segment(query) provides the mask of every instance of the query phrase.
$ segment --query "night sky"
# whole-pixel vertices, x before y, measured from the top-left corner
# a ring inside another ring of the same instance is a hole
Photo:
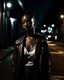
[[[27,10],[31,11],[34,11],[35,12],[36,22],[36,26],[38,27],[43,19],[44,14],[47,14],[45,13],[49,10],[48,9],[52,7],[52,0],[21,0],[22,4],[23,2],[23,6],[26,12]]]
[[[23,8],[24,11],[32,11],[35,12],[35,17],[36,17],[36,26],[37,28],[41,25],[41,23],[45,22],[44,23],[47,23],[47,24],[52,23],[52,22],[55,23],[57,21],[58,18],[57,17],[60,16],[58,14],[64,11],[64,3],[63,3],[63,0],[59,0],[59,1],[58,0],[14,0],[14,4],[16,5],[16,11],[18,13],[18,17],[19,17],[19,15],[21,15],[22,12],[21,12],[20,7]],[[18,3],[15,4],[16,1],[18,2],[19,1],[23,4],[23,7],[21,6],[19,7],[17,5],[20,5]],[[13,13],[16,14],[16,13]],[[12,0],[13,1],[13,0]],[[19,10],[19,11],[18,10]],[[15,12],[15,11],[14,12]],[[56,21],[55,20],[56,20]]]

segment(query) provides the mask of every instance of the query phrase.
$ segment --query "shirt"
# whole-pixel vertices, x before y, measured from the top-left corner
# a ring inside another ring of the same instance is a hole
[[[24,65],[27,66],[32,66],[33,64],[35,51],[36,49],[36,45],[34,45],[34,47],[28,52],[25,46],[24,49],[24,55],[27,55],[28,62]]]

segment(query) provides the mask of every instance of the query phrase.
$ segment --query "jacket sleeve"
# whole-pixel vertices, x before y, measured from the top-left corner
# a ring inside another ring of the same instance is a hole
[[[41,61],[42,59],[41,63],[42,61],[41,66],[41,70],[42,76],[46,78],[45,80],[49,80],[50,79],[50,75],[49,70],[51,67],[51,57],[49,47],[46,41],[43,41],[41,45],[42,45],[42,55],[41,59],[42,57]]]

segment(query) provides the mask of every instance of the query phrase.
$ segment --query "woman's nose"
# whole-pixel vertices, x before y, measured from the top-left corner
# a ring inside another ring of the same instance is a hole
[[[25,21],[24,26],[27,26],[27,22],[26,23]]]

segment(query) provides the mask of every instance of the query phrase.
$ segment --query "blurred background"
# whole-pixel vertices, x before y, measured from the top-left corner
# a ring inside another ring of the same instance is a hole
[[[1,80],[5,80],[5,79],[9,80],[13,80],[11,78],[12,71],[11,73],[12,69],[11,66],[12,56],[13,52],[12,52],[14,48],[13,49],[14,43],[20,36],[22,36],[23,33],[21,28],[20,21],[21,17],[25,11],[34,11],[36,20],[36,32],[39,33],[43,34],[45,37],[48,43],[50,49],[51,55],[52,68],[51,73],[51,80],[62,80],[60,79],[64,80],[64,62],[63,64],[64,58],[64,5],[63,0],[0,0],[0,62],[1,76]],[[7,70],[7,74],[5,74],[6,72]]]
[[[4,46],[6,46],[13,45],[14,41],[18,38],[19,38],[21,30],[19,22],[21,17],[25,11],[33,11],[35,13],[36,21],[36,32],[40,32],[45,35],[47,40],[62,41],[64,41],[64,35],[63,37],[64,33],[64,26],[62,25],[64,25],[63,21],[64,23],[64,10],[63,1],[61,0],[62,1],[52,0],[47,0],[49,1],[45,0],[37,0],[39,1],[33,0],[3,0],[3,1],[1,0],[0,3],[0,44],[2,48],[4,44]]]

